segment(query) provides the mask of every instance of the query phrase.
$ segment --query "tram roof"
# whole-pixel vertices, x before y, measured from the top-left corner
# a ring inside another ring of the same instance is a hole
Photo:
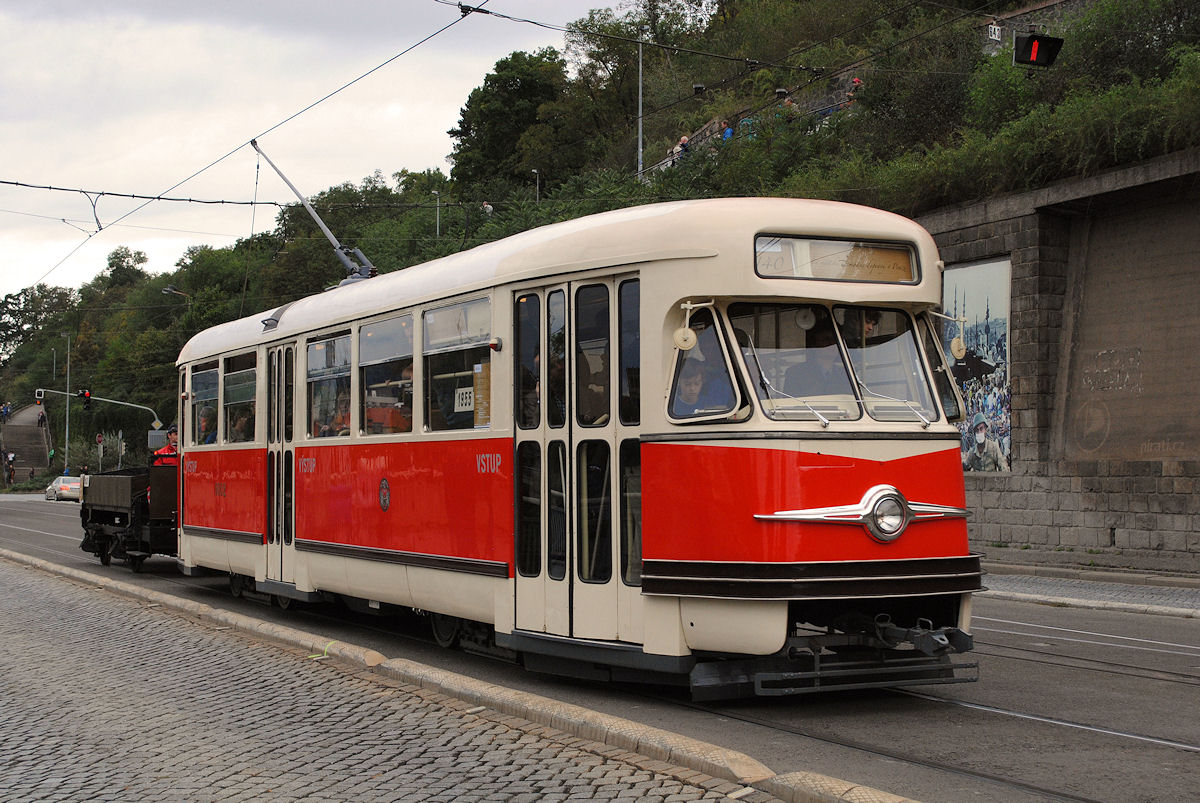
[[[504,283],[597,268],[680,258],[714,256],[729,249],[749,249],[754,235],[764,232],[810,236],[881,239],[915,243],[922,252],[935,248],[931,237],[915,222],[887,211],[840,202],[782,198],[724,198],[649,204],[601,213],[540,227],[458,253],[302,298],[280,309],[277,326],[267,331],[264,321],[279,310],[268,310],[204,330],[186,342],[176,364],[204,359],[414,305],[484,289]]]

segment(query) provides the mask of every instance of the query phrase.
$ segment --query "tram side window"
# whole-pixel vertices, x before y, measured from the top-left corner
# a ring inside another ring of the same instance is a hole
[[[516,326],[516,345],[514,357],[516,361],[516,391],[515,406],[518,426],[523,429],[536,428],[540,422],[540,320],[539,297],[535,294],[519,296],[516,302],[515,316]]]
[[[690,325],[697,335],[696,345],[690,350],[679,352],[669,407],[670,416],[675,419],[706,418],[732,412],[736,401],[734,388],[719,340],[719,335],[710,309],[701,309],[691,316]]]
[[[935,329],[931,320],[924,318],[921,328],[924,340],[925,350],[932,367],[935,387],[948,421],[962,420],[963,414],[959,400],[954,388],[953,380],[938,341]]]
[[[517,570],[524,576],[538,576],[541,570],[541,447],[537,441],[527,441],[520,444],[517,451],[517,474],[519,486],[517,517],[516,559]]]
[[[490,354],[490,300],[482,299],[426,312],[424,318],[424,356],[425,412],[428,429],[436,431],[482,428],[490,425],[491,375]]]
[[[350,434],[350,413],[351,371],[350,364],[351,342],[348,334],[308,342],[307,351],[307,385],[308,415],[311,436],[315,438]]]
[[[578,446],[577,463],[577,514],[578,574],[583,582],[606,583],[612,576],[612,520],[610,494],[610,479],[612,472],[610,449],[608,441],[582,441]]]
[[[191,420],[192,424],[191,441],[192,445],[199,445],[215,443],[217,438],[217,406],[219,377],[217,361],[213,361],[192,367],[191,388]]]
[[[640,288],[638,280],[630,280],[621,283],[618,290],[619,408],[621,424],[635,425],[640,423]]]
[[[360,393],[361,429],[368,434],[388,434],[412,431],[413,405],[413,332],[411,314],[397,318],[364,325],[359,335]]]
[[[621,574],[624,584],[631,586],[640,586],[642,573],[641,481],[640,444],[635,438],[620,442],[620,547]]]
[[[582,426],[600,426],[608,423],[611,401],[610,358],[610,306],[608,288],[602,285],[593,285],[580,288],[576,295],[576,309],[575,330],[576,405],[578,421]]]
[[[224,391],[223,398],[226,442],[233,443],[253,441],[256,436],[256,354],[250,353],[224,359]]]
[[[548,424],[554,428],[564,427],[566,420],[566,305],[564,290],[554,290],[547,297],[547,385],[547,414]]]

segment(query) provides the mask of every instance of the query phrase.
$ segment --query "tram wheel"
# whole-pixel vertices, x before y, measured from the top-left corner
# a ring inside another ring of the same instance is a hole
[[[282,610],[287,610],[290,606],[292,602],[291,598],[284,596],[276,595],[272,595],[272,602]]]
[[[133,557],[129,559],[129,563],[131,570],[135,573],[140,573],[142,570],[145,557]]]
[[[110,553],[106,547],[101,550],[98,556],[103,566],[110,566],[112,558]]]
[[[433,637],[438,646],[445,648],[452,648],[457,645],[461,632],[461,620],[456,617],[433,613],[430,617],[430,626]]]
[[[241,598],[245,589],[245,577],[239,574],[231,573],[229,581],[231,595],[235,598]]]

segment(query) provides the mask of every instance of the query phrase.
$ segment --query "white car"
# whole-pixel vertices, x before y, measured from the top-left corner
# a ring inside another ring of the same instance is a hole
[[[64,499],[81,501],[81,479],[77,477],[59,476],[45,490],[45,499],[58,501]]]

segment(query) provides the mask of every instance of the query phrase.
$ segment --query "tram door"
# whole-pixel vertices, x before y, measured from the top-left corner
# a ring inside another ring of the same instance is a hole
[[[294,533],[294,406],[295,348],[291,345],[269,348],[268,366],[267,501],[267,558],[266,579],[294,583],[294,568],[292,564]]]
[[[640,603],[639,589],[622,580],[633,540],[622,522],[631,501],[641,506],[630,494],[630,473],[622,461],[636,460],[636,413],[630,414],[629,386],[637,387],[638,346],[637,281],[616,279],[564,284],[515,294],[516,353],[515,358],[516,476],[516,624],[519,629],[582,638],[640,641],[640,633],[631,633],[632,607]],[[640,525],[634,549],[640,567]]]

